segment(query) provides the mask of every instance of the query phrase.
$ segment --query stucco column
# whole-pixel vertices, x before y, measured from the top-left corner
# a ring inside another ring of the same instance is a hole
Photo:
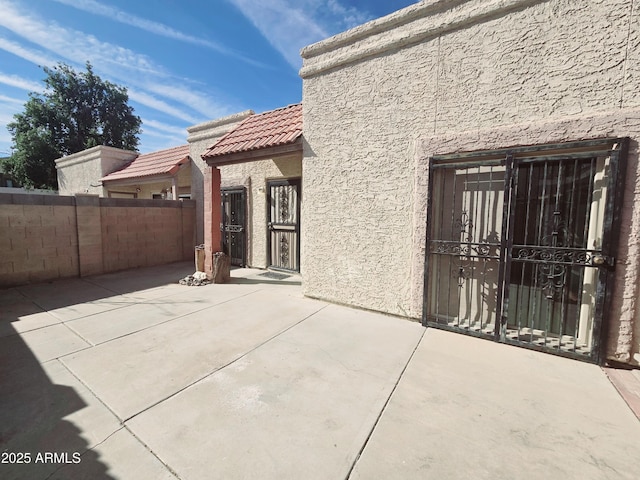
[[[179,200],[178,193],[178,184],[177,175],[172,177],[172,199],[175,200]]]
[[[220,226],[221,220],[221,204],[220,197],[221,179],[220,170],[215,167],[208,166],[205,171],[204,186],[204,229],[205,251],[205,272],[210,280],[213,279],[213,254],[222,251]]]

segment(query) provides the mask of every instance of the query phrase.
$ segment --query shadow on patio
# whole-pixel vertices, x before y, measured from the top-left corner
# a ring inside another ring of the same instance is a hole
[[[139,293],[172,284],[193,271],[192,263],[182,262],[173,264],[83,278],[73,278],[21,286],[0,290],[0,408],[0,453],[2,457],[1,478],[6,479],[82,478],[82,472],[90,472],[90,478],[107,480],[113,478],[108,473],[108,466],[101,463],[99,454],[91,449],[122,428],[120,421],[101,405],[89,405],[86,399],[93,396],[84,386],[57,358],[71,352],[87,348],[89,344],[70,331],[64,322],[85,314],[118,308],[135,302]],[[100,425],[93,425],[86,420],[97,415],[103,420]]]
[[[74,387],[58,383],[71,383],[76,380],[55,360],[42,365],[19,335],[11,335],[0,339],[0,421],[0,453],[2,457],[2,479],[23,479],[56,478],[55,472],[69,464],[81,464],[83,470],[92,472],[92,479],[107,480],[113,478],[107,474],[108,468],[100,462],[99,455],[91,449],[84,432],[75,425],[72,419],[88,406]],[[59,478],[77,478],[65,475]]]

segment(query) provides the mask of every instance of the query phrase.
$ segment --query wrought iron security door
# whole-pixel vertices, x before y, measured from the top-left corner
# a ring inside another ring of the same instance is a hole
[[[234,188],[222,189],[221,193],[222,203],[222,220],[221,227],[223,251],[229,255],[232,265],[242,266],[246,266],[246,198],[245,187],[240,188]]]
[[[279,180],[268,182],[268,237],[269,267],[273,268],[294,271],[299,271],[299,216],[300,180]]]
[[[423,319],[424,324],[595,362],[600,361],[603,318],[608,305],[615,262],[615,243],[612,233],[618,229],[619,206],[622,189],[618,172],[624,169],[627,147],[627,139],[607,139],[594,141],[435,157],[431,159]]]

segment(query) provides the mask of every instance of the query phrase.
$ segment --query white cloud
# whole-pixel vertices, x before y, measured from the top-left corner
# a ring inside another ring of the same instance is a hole
[[[12,114],[6,112],[2,112],[1,114],[0,112],[0,126],[5,126],[9,123],[13,121],[14,119]]]
[[[6,105],[11,105],[15,107],[17,106],[20,107],[24,105],[25,101],[24,99],[20,99],[3,95],[0,94],[0,103],[4,103]]]
[[[140,135],[141,141],[141,147],[140,153],[147,153],[186,144],[186,135],[180,136],[175,136],[163,134],[156,132],[144,132]]]
[[[32,92],[40,92],[44,91],[45,87],[44,85],[15,75],[10,75],[0,72],[0,83],[13,87],[27,91]]]
[[[345,7],[337,0],[262,0],[258,2],[251,0],[227,0],[238,8],[253,24],[269,42],[287,61],[293,68],[299,69],[302,63],[299,53],[303,47],[370,20],[371,16],[352,7]]]
[[[53,0],[59,3],[90,13],[106,17],[114,21],[124,24],[161,36],[205,47],[231,57],[234,57],[251,64],[259,66],[265,66],[261,63],[246,57],[239,53],[218,43],[199,37],[187,34],[164,24],[146,19],[121,10],[112,6],[103,4],[94,0]]]
[[[7,125],[14,120],[12,114],[3,111],[0,115],[0,156],[10,155],[10,153],[12,142],[11,136],[7,129]]]
[[[182,138],[182,143],[185,143],[187,134],[186,128],[168,124],[154,120],[150,119],[143,119],[143,129],[147,134],[152,135],[162,135],[166,136],[168,134],[174,137],[178,138]]]
[[[0,129],[0,156],[9,156],[11,153],[11,145],[12,145],[10,136],[7,132]]]
[[[207,98],[205,94],[194,92],[193,90],[178,86],[158,83],[154,83],[145,85],[146,89],[163,97],[177,101],[188,106],[195,111],[203,115],[204,118],[215,118],[229,114],[228,109],[220,106]]]
[[[124,69],[129,71],[134,70],[140,72],[160,74],[165,73],[147,57],[120,46],[98,40],[95,36],[71,29],[65,28],[52,21],[45,23],[37,18],[18,11],[13,4],[5,0],[0,0],[0,9],[2,13],[0,17],[0,25],[31,42],[64,58],[83,65],[88,60],[94,65],[110,72]]]
[[[40,52],[37,52],[27,48],[19,44],[8,40],[4,38],[0,38],[0,49],[4,50],[14,55],[38,65],[52,67],[56,62],[52,58]]]
[[[8,124],[14,121],[13,115],[22,111],[24,101],[16,98],[0,95],[0,156],[4,156],[10,153],[12,142],[11,136],[6,128]]]
[[[185,112],[145,92],[129,88],[128,92],[130,99],[148,107],[189,123],[195,124],[202,121],[202,118],[196,117]]]
[[[64,27],[54,22],[43,20],[31,14],[20,11],[10,0],[0,0],[0,27],[5,27],[26,40],[41,47],[67,63],[82,65],[87,61],[91,62],[96,72],[102,76],[106,75],[127,86],[131,100],[191,124],[198,123],[228,111],[227,107],[218,104],[207,94],[185,89],[183,80],[172,80],[172,75],[147,56],[117,45],[101,41],[93,35]],[[49,57],[19,44],[5,40],[0,43],[0,47],[32,63],[41,64],[50,61]],[[42,91],[45,86],[14,77],[5,75],[0,77],[0,82],[28,90]]]

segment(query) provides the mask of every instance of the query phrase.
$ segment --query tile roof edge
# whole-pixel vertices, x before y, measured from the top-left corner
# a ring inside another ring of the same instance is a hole
[[[186,128],[189,135],[195,134],[202,130],[205,130],[210,128],[224,125],[235,122],[244,120],[246,118],[255,114],[253,110],[250,109],[243,111],[223,117],[203,122]]]
[[[283,110],[294,107],[302,106],[302,101],[297,103],[291,104],[256,114],[251,114],[245,118],[233,128],[228,132],[220,138],[210,147],[206,149],[201,156],[202,159],[211,158],[219,155],[210,155],[209,152],[215,148],[218,144],[223,142],[228,137],[233,134],[242,126],[247,122],[261,116],[269,114],[278,111]],[[302,130],[299,135],[294,139],[292,141],[298,138],[302,134]]]
[[[171,176],[175,174],[174,169],[180,170],[180,167],[185,164],[191,162],[191,158],[189,154],[188,154],[176,161],[168,170],[160,172],[141,175],[133,175],[129,177],[125,177],[112,179],[107,178],[114,174],[121,172],[131,165],[134,161],[138,159],[141,155],[133,159],[121,168],[110,173],[100,178],[100,181],[109,181],[122,180],[130,178],[139,178],[152,176],[159,175],[166,175],[168,172]],[[158,153],[156,152],[149,152],[152,153]]]

